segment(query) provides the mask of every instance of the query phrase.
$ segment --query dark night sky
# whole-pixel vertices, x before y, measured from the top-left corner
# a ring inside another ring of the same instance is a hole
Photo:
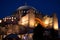
[[[60,17],[59,19],[60,15],[60,0],[0,0],[0,18],[4,18],[3,17],[13,14],[11,13],[17,10],[16,9],[20,6],[23,6],[26,2],[27,4],[27,5],[35,7],[36,9],[40,11],[44,14],[50,15],[55,12],[56,13],[59,20],[59,25],[60,23]]]

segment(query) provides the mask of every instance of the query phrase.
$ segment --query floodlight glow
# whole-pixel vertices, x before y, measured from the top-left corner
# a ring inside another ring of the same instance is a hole
[[[2,20],[0,20],[0,23],[2,23]]]
[[[46,25],[47,27],[49,24],[49,20],[51,19],[47,18],[44,20],[44,22]]]

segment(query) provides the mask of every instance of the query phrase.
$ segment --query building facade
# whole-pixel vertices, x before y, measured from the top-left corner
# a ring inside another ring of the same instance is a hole
[[[40,12],[39,12],[33,7],[25,5],[26,6],[22,6],[17,9],[13,14],[4,18],[0,20],[0,32],[1,36],[3,32],[4,35],[15,34],[19,34],[17,35],[29,33],[33,33],[33,28],[34,30],[35,26],[36,28],[39,23],[40,20],[41,20],[41,22],[45,24],[45,26],[43,27],[48,28],[55,28],[53,29],[58,30],[58,20],[56,16],[55,17],[55,13],[54,16],[50,17],[52,16],[44,15]],[[39,21],[37,21],[36,20],[37,17],[37,20],[39,20]],[[40,23],[42,26],[43,24]],[[56,26],[55,27],[55,25],[56,25]],[[22,37],[23,39],[23,36]]]

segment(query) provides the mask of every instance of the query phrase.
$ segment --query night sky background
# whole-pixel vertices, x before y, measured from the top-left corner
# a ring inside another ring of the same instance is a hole
[[[55,12],[57,15],[59,22],[59,27],[60,25],[60,0],[0,0],[0,18],[2,18],[7,16],[12,15],[12,12],[16,11],[17,8],[24,5],[26,2],[27,4],[27,5],[31,6],[42,12],[44,14],[51,15],[53,15],[51,14]]]

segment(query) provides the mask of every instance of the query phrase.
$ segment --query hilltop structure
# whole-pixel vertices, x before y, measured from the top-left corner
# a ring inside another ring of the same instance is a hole
[[[12,14],[14,15],[7,16],[1,19],[0,20],[0,33],[1,35],[5,34],[3,35],[8,35],[12,33],[13,34],[18,34],[18,35],[22,34],[33,33],[33,29],[36,27],[37,27],[38,24],[42,24],[41,25],[45,27],[43,28],[55,28],[53,29],[58,30],[58,19],[54,13],[54,16],[44,15],[40,12],[36,11],[38,10],[33,7],[25,5],[26,6],[21,6]]]

